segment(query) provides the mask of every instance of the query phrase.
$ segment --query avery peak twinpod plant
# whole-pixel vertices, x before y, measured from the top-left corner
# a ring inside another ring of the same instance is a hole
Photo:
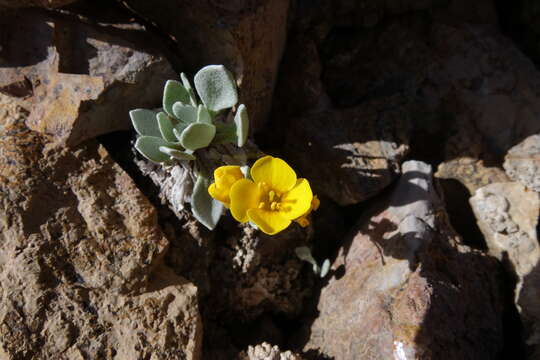
[[[193,87],[184,73],[180,75],[181,81],[168,80],[164,86],[162,108],[157,110],[141,109],[131,110],[129,114],[133,125],[139,136],[135,143],[136,150],[146,158],[153,162],[168,166],[178,162],[192,162],[192,168],[197,177],[191,198],[192,212],[199,221],[211,230],[215,227],[222,212],[222,203],[209,197],[207,190],[210,183],[210,176],[203,163],[198,163],[197,151],[218,144],[234,143],[241,148],[247,140],[249,125],[246,107],[242,104],[236,108],[233,121],[228,123],[226,119],[238,102],[238,95],[234,76],[222,65],[210,65],[204,67],[195,74]]]
[[[308,215],[319,207],[319,199],[313,195],[308,179],[298,178],[294,170],[282,159],[270,156],[264,156],[254,163],[249,172],[250,177],[247,179],[239,166],[221,166],[214,171],[215,182],[208,187],[208,191],[213,198],[221,202],[230,210],[233,217],[241,223],[249,222],[257,226],[260,230],[269,235],[274,235],[285,229],[294,221],[304,227],[309,225]]]

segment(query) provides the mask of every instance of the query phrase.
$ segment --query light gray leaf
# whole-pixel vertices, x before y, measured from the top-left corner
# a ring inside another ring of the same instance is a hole
[[[157,114],[157,120],[160,133],[162,138],[166,140],[171,142],[175,142],[178,141],[175,136],[173,132],[174,124],[173,125],[173,121],[165,112],[161,112]]]
[[[183,73],[180,74],[182,82],[184,86],[188,92],[190,97],[190,102],[192,106],[197,107],[198,103],[196,97],[195,92],[185,74]]]
[[[193,189],[192,200],[191,202],[192,212],[196,219],[209,229],[213,230],[216,226],[220,218],[223,211],[223,207],[222,203],[212,198],[208,192],[208,188],[211,182],[209,178],[199,174]]]
[[[144,136],[140,136],[137,140],[135,144],[135,148],[145,157],[150,160],[157,163],[164,163],[170,160],[170,156],[160,151],[160,147],[169,145],[169,143],[160,137]]]
[[[133,125],[135,129],[139,135],[160,137],[161,136],[158,125],[155,112],[145,109],[134,109],[129,112],[130,117]]]
[[[192,123],[197,121],[197,108],[193,106],[189,105],[186,105],[180,102],[178,102],[173,105],[173,112],[176,118],[177,118],[181,121],[187,124]]]
[[[185,130],[181,133],[180,138],[180,142],[185,149],[195,150],[206,147],[210,144],[214,137],[216,132],[216,127],[213,125],[201,123],[193,123],[188,125]]]
[[[217,112],[221,110],[233,107],[237,103],[238,99],[236,84],[233,75],[222,65],[209,65],[198,71],[194,78],[195,87],[199,96],[204,104],[210,111]]]
[[[179,81],[173,80],[168,80],[165,85],[164,89],[163,100],[163,108],[169,115],[174,116],[173,109],[173,105],[177,102],[187,104],[190,102],[190,98],[189,93]]]
[[[159,149],[162,152],[176,159],[181,160],[186,160],[190,161],[191,160],[195,160],[195,156],[191,154],[172,148],[164,146],[160,146]]]
[[[197,112],[197,122],[203,123],[212,124],[212,119],[210,114],[208,110],[204,105],[200,104],[198,107]]]
[[[236,126],[237,146],[242,147],[245,143],[247,139],[249,131],[249,121],[246,107],[242,103],[238,108],[238,109],[235,115],[234,120]]]

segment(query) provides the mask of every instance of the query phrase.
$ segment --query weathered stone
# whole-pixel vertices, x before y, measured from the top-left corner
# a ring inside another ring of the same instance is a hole
[[[372,102],[352,109],[342,110],[330,110],[303,116],[292,121],[289,128],[285,131],[286,141],[284,148],[287,157],[302,176],[309,179],[315,192],[327,196],[340,205],[354,204],[374,196],[391,183],[399,172],[399,163],[408,151],[409,123],[405,113],[393,109],[401,99],[395,98],[379,102]]]
[[[240,103],[244,103],[248,108],[251,128],[258,129],[265,123],[271,103],[277,71],[286,38],[287,18],[290,0],[264,1],[217,1],[209,0],[199,1],[195,7],[191,1],[185,0],[175,1],[161,0],[152,2],[137,0],[128,0],[128,5],[142,16],[156,23],[163,30],[174,37],[178,44],[182,60],[191,71],[195,72],[204,64],[224,64],[235,76],[240,86]],[[193,51],[184,51],[188,45]]]
[[[139,24],[95,24],[73,15],[40,12],[39,10],[7,11],[0,16],[0,32],[13,34],[0,41],[4,56],[0,62],[4,67],[0,68],[0,92],[15,97],[22,97],[28,100],[26,107],[31,113],[26,124],[32,129],[54,137],[58,143],[74,146],[86,140],[108,132],[131,128],[128,111],[136,107],[151,108],[160,105],[163,86],[166,80],[177,77],[155,39]],[[29,52],[21,43],[26,45],[33,50]]]
[[[505,158],[504,167],[508,176],[514,180],[520,182],[529,189],[540,193],[540,135],[532,135],[517,145],[510,149]]]
[[[20,8],[33,7],[54,8],[61,7],[67,5],[76,1],[77,0],[0,0],[0,8],[4,7],[9,8]]]
[[[117,358],[200,359],[202,324],[199,316],[196,287],[160,265],[168,243],[158,225],[155,209],[141,193],[129,177],[97,143],[90,142],[71,151],[52,146],[45,137],[24,127],[25,111],[17,114],[22,120],[9,122],[0,133],[0,276],[1,280],[0,315],[0,353],[7,358],[73,359],[94,358],[110,359]]]
[[[319,315],[306,330],[308,338],[304,350],[319,351],[324,355],[338,359],[438,359],[497,358],[502,348],[502,325],[501,321],[502,299],[497,281],[498,265],[496,261],[463,245],[448,223],[444,208],[434,188],[430,166],[420,162],[408,161],[402,165],[403,173],[395,189],[387,200],[367,211],[356,228],[346,240],[332,267],[328,284],[321,291],[318,306]]]
[[[536,346],[536,351],[540,351],[540,307],[538,303],[538,294],[540,290],[540,246],[537,231],[538,219],[540,212],[540,200],[538,192],[529,191],[520,183],[505,182],[507,183],[495,183],[478,189],[470,201],[479,226],[486,239],[490,254],[500,259],[508,269],[517,279],[515,294],[515,300],[524,325],[528,344]]]
[[[282,352],[278,346],[273,346],[267,343],[263,343],[255,346],[249,346],[247,352],[243,352],[239,354],[238,360],[301,360],[302,358],[299,354],[294,354],[290,351]]]

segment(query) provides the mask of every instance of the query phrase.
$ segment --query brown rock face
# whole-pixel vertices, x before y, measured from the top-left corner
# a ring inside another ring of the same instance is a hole
[[[496,281],[498,266],[495,261],[460,244],[460,240],[447,223],[443,205],[439,199],[432,184],[430,167],[424,163],[410,161],[403,164],[403,174],[395,190],[386,202],[368,212],[345,243],[332,267],[333,275],[321,292],[318,306],[319,314],[308,331],[309,339],[304,350],[317,350],[336,359],[466,359],[496,358],[502,348],[499,341],[501,334],[501,299]]]
[[[507,173],[513,180],[521,183],[529,189],[540,193],[540,135],[532,135],[509,150],[505,158],[504,167]]]
[[[128,111],[136,107],[151,108],[160,105],[164,81],[177,77],[170,65],[159,51],[159,41],[145,32],[143,27],[120,16],[107,19],[118,23],[86,23],[84,16],[78,19],[76,15],[47,13],[36,10],[3,12],[0,16],[0,32],[13,35],[1,39],[2,55],[0,62],[0,92],[28,101],[26,107],[31,113],[26,123],[31,129],[54,137],[56,142],[73,146],[104,133],[131,128]],[[114,7],[108,11],[114,12]]]
[[[348,205],[357,203],[373,196],[389,185],[398,173],[400,161],[408,151],[409,123],[405,113],[391,109],[395,99],[387,99],[383,101],[369,103],[353,109],[326,111],[305,116],[294,120],[285,134],[286,138],[285,150],[288,157],[302,175],[310,180],[315,192],[327,196],[340,205]]]
[[[540,199],[539,194],[533,191],[529,191],[520,183],[507,182],[503,183],[494,183],[478,189],[470,201],[480,228],[485,237],[490,253],[501,260],[511,274],[516,277],[515,301],[522,319],[528,344],[533,345],[536,356],[540,355],[540,306],[538,300],[538,294],[540,290],[540,249],[537,231],[540,208]]]
[[[196,6],[189,0],[172,1],[162,0],[150,2],[143,0],[128,0],[127,4],[142,16],[154,22],[168,34],[174,37],[178,44],[182,58],[189,69],[194,72],[204,65],[211,64],[223,64],[232,71],[240,85],[240,102],[245,104],[249,110],[250,128],[259,129],[264,123],[269,112],[278,67],[286,37],[287,19],[289,0],[254,0],[216,1],[210,0],[198,1]]]
[[[76,1],[77,0],[16,0],[0,0],[0,8],[4,7],[9,8],[18,8],[33,7],[54,8],[61,7],[67,5]]]
[[[42,136],[25,128],[20,122],[1,129],[0,151],[0,272],[2,293],[6,294],[0,298],[0,347],[7,358],[58,359],[65,355],[69,359],[90,358],[143,358],[153,356],[162,359],[199,359],[201,330],[195,287],[166,269],[157,270],[168,243],[157,224],[155,209],[102,147],[93,142],[72,151],[51,146]]]

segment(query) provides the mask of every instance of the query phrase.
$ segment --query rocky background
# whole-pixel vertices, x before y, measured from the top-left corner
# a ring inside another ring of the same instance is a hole
[[[540,198],[540,7],[536,0],[200,0],[111,1],[35,0],[0,0],[0,359],[282,359],[540,359],[540,247],[538,243]],[[163,84],[183,71],[191,75],[206,64],[225,64],[237,77],[242,101],[249,109],[254,141],[262,151],[288,160],[301,176],[309,179],[322,204],[306,230],[295,225],[278,236],[270,237],[225,217],[213,233],[196,222],[187,210],[170,209],[160,178],[146,176],[150,165],[132,151],[134,135],[128,115],[129,109],[160,107]],[[331,259],[330,273],[321,280],[293,253],[297,246],[309,246],[318,261]]]

